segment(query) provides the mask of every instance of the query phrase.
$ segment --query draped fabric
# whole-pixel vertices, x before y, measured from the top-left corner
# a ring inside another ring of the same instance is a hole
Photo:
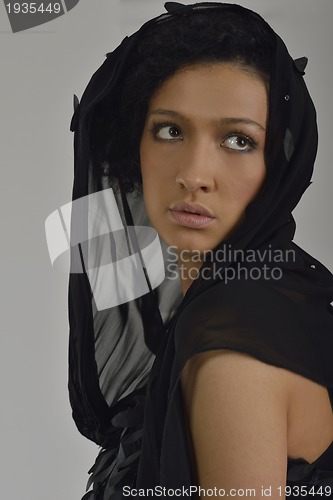
[[[303,79],[306,58],[293,60],[279,36],[256,14],[239,6],[222,3],[204,3],[185,6],[169,1],[166,5],[168,12],[148,22],[136,33],[125,39],[107,58],[91,79],[79,104],[76,99],[71,131],[75,131],[74,144],[75,160],[71,236],[72,254],[69,293],[70,340],[69,345],[69,391],[74,420],[80,432],[100,446],[101,451],[92,470],[85,500],[105,500],[123,498],[122,486],[182,488],[194,484],[182,408],[179,379],[182,368],[190,357],[204,351],[226,349],[247,353],[267,363],[293,371],[327,387],[333,405],[333,317],[332,313],[333,287],[332,275],[325,267],[292,242],[296,226],[291,214],[310,182],[317,149],[316,112]],[[257,19],[270,34],[274,44],[269,93],[269,119],[265,153],[267,175],[262,192],[247,208],[245,218],[229,239],[218,246],[202,266],[200,274],[183,298],[179,283],[170,270],[171,254],[150,225],[144,206],[141,188],[126,194],[117,179],[109,175],[108,164],[103,171],[95,165],[91,151],[91,135],[94,112],[120,85],[128,57],[152,26],[173,21],[178,16],[189,16],[205,9],[213,14],[215,9],[231,10]],[[331,447],[313,465],[301,460],[288,460],[288,484],[333,485],[333,457]],[[227,272],[238,278],[229,281]]]

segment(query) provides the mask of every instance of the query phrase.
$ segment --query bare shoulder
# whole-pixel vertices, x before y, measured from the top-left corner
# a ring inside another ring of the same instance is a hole
[[[193,462],[199,485],[203,487],[238,488],[255,488],[259,499],[262,485],[277,487],[285,485],[287,464],[287,421],[290,396],[290,387],[293,377],[291,372],[265,363],[249,355],[227,350],[218,350],[196,355],[188,361],[181,375],[181,385],[190,438],[193,451]]]

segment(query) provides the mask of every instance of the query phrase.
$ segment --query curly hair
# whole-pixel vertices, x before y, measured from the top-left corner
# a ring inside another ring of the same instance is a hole
[[[273,48],[273,38],[270,31],[258,17],[233,5],[231,9],[190,10],[172,17],[164,22],[154,24],[145,34],[128,58],[121,80],[114,91],[100,102],[96,107],[92,121],[91,136],[94,167],[102,169],[101,175],[108,175],[118,180],[124,191],[130,192],[141,183],[139,151],[141,137],[150,100],[160,86],[180,69],[201,64],[226,62],[234,64],[261,77],[268,87]]]

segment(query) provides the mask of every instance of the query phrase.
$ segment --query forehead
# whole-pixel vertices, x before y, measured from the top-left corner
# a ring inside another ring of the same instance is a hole
[[[180,70],[164,82],[154,94],[150,102],[149,110],[151,113],[155,109],[164,109],[173,110],[187,117],[199,117],[219,120],[224,117],[246,117],[250,119],[254,119],[265,125],[267,117],[267,91],[265,82],[260,76],[236,65],[223,63],[201,65]]]

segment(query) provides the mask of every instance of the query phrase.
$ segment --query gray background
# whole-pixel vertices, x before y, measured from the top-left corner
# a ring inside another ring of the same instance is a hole
[[[93,71],[104,61],[104,54],[147,19],[162,12],[163,0],[80,0],[79,4],[67,14],[49,23],[25,32],[12,34],[3,3],[0,4],[0,54],[1,68],[0,91],[1,128],[0,132],[1,176],[1,351],[0,369],[1,397],[0,450],[1,498],[8,500],[79,500],[83,494],[87,477],[86,473],[98,452],[98,447],[79,435],[72,421],[67,394],[67,277],[53,270],[49,261],[44,233],[44,221],[51,212],[70,200],[72,179],[72,136],[68,129],[72,111],[72,96],[74,92],[80,97]],[[318,111],[320,140],[314,180],[295,213],[298,225],[296,241],[333,271],[331,215],[333,202],[331,195],[333,172],[331,166],[332,150],[333,80],[331,58],[333,42],[333,0],[239,0],[242,5],[258,10],[285,40],[293,57],[308,56],[310,61],[307,70],[306,79]]]

